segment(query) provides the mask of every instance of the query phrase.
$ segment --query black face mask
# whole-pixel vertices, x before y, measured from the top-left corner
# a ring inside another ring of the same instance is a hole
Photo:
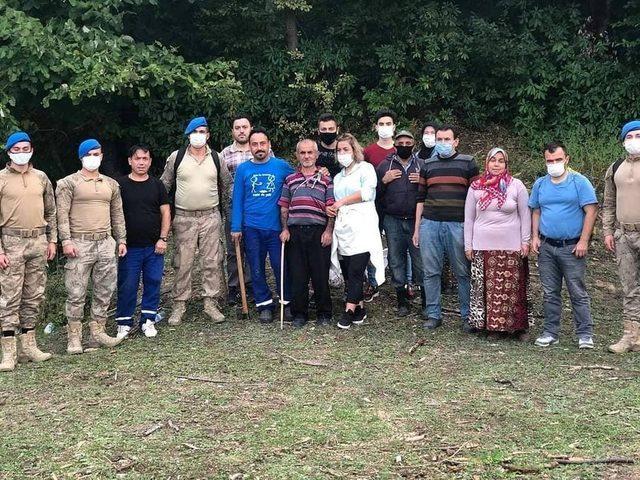
[[[413,151],[413,146],[396,146],[395,148],[398,155],[401,159],[406,160],[410,158]]]
[[[322,143],[326,145],[330,145],[335,141],[337,137],[337,133],[335,132],[321,132],[319,136]]]

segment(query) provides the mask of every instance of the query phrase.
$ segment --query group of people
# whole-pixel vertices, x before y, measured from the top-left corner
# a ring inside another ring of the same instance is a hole
[[[189,142],[168,156],[161,179],[148,175],[153,159],[147,145],[132,145],[128,157],[131,173],[116,180],[99,173],[103,150],[97,139],[87,139],[77,147],[81,169],[57,182],[55,192],[45,173],[33,167],[34,146],[27,132],[14,132],[4,146],[10,160],[0,174],[0,316],[2,355],[0,371],[14,370],[17,361],[43,361],[52,357],[38,348],[34,331],[45,289],[47,261],[54,260],[61,242],[64,257],[68,354],[79,354],[100,346],[115,347],[132,332],[140,282],[143,286],[138,325],[145,337],[155,337],[168,236],[173,230],[174,258],[173,305],[168,325],[181,324],[192,292],[192,274],[196,258],[201,259],[203,311],[215,323],[224,322],[223,305],[238,303],[241,281],[252,296],[261,323],[272,323],[277,300],[294,327],[301,328],[310,320],[310,304],[315,304],[317,326],[334,324],[329,275],[344,278],[344,304],[336,325],[344,330],[367,320],[365,302],[374,299],[385,280],[383,236],[400,318],[411,313],[412,284],[419,288],[425,330],[442,325],[441,280],[446,257],[457,281],[461,328],[468,333],[486,331],[526,338],[530,320],[527,295],[530,251],[537,253],[544,307],[544,330],[534,343],[542,348],[558,343],[562,304],[561,292],[563,279],[569,292],[579,348],[593,348],[593,325],[585,280],[586,258],[599,204],[589,179],[569,168],[570,154],[561,142],[551,142],[542,149],[548,174],[537,179],[529,195],[524,183],[511,175],[509,153],[498,147],[489,150],[481,172],[472,156],[459,153],[460,139],[456,127],[427,122],[419,133],[420,146],[411,130],[396,130],[396,115],[390,110],[380,110],[375,117],[376,142],[363,149],[353,134],[341,133],[335,116],[323,113],[318,119],[318,140],[304,137],[295,146],[296,167],[274,155],[268,133],[240,114],[231,124],[233,143],[218,153],[208,145],[210,135],[206,117],[192,118],[184,132]],[[616,353],[640,350],[640,214],[634,207],[640,199],[640,119],[623,125],[620,139],[627,153],[606,172],[603,223],[605,246],[615,252],[624,293],[624,336],[608,349]],[[109,336],[105,330],[110,302],[117,289],[116,336]],[[90,283],[92,291],[88,341],[83,344],[86,298]],[[267,255],[278,286],[277,296],[270,289],[266,269]]]

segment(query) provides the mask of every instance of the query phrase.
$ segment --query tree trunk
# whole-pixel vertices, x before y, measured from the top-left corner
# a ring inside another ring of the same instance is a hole
[[[298,37],[296,16],[294,11],[290,9],[285,10],[286,34],[287,50],[292,51],[298,50]]]
[[[610,15],[610,0],[587,0],[590,19],[587,25],[588,30],[595,35],[603,35],[609,25]]]

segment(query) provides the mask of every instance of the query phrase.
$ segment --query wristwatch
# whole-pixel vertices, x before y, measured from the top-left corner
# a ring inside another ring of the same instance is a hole
[[[165,242],[166,244],[167,240],[167,237],[159,237],[159,240],[161,240]]]

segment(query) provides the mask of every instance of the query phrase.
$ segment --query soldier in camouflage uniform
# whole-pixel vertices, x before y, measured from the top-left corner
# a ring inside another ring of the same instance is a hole
[[[197,251],[202,263],[202,281],[204,305],[204,312],[216,323],[224,322],[225,318],[218,307],[224,294],[224,279],[223,258],[224,254],[221,211],[227,211],[231,178],[225,162],[220,160],[219,155],[208,146],[209,133],[206,118],[198,117],[191,120],[184,133],[189,137],[189,146],[173,152],[168,158],[161,179],[169,193],[169,197],[175,212],[173,227],[175,251],[174,256],[175,277],[173,291],[173,310],[168,322],[172,326],[181,323],[186,307],[186,302],[191,296],[191,275]]]
[[[126,255],[126,230],[119,185],[116,181],[99,173],[98,169],[102,159],[102,151],[99,142],[93,138],[80,143],[78,151],[83,169],[60,180],[56,187],[58,230],[67,261],[65,265],[65,284],[68,297],[64,308],[68,321],[68,354],[83,354],[82,339],[82,325],[88,282],[92,280],[93,293],[90,326],[90,344],[114,347],[123,340],[108,336],[105,332],[108,308],[117,284],[117,257]]]
[[[611,165],[605,175],[605,189],[603,207],[603,230],[605,245],[610,251],[615,252],[619,275],[624,293],[623,306],[624,334],[620,340],[609,347],[609,351],[619,354],[631,351],[640,351],[640,210],[638,206],[640,202],[640,119],[624,124],[620,138],[627,153],[625,157]]]
[[[39,351],[35,337],[36,322],[45,290],[47,261],[55,258],[57,237],[56,222],[56,208],[52,185],[45,173],[34,168],[30,161],[33,153],[30,137],[24,132],[16,132],[8,137],[5,147],[11,162],[0,172],[0,282],[1,286],[0,303],[0,316],[2,356],[0,371],[9,371],[14,369],[17,360],[40,362],[50,359],[52,354]]]

